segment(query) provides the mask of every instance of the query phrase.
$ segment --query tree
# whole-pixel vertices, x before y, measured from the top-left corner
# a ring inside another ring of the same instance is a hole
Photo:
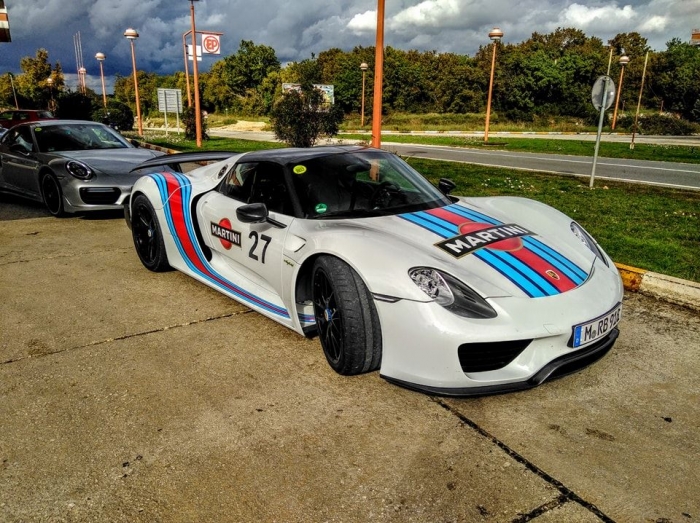
[[[19,97],[23,100],[22,105],[28,108],[47,108],[52,88],[54,94],[60,93],[64,86],[64,79],[60,63],[53,69],[48,60],[48,51],[42,48],[37,50],[35,57],[23,57],[20,61],[20,67],[23,73],[14,77],[15,85]],[[53,84],[50,88],[47,80],[50,76],[53,80]]]
[[[322,92],[315,88],[303,88],[299,91],[291,90],[283,94],[273,107],[271,118],[271,124],[276,137],[292,147],[312,147],[317,141],[320,136],[332,136],[337,134],[343,118],[343,112],[336,106],[328,106],[324,104],[324,97]]]
[[[655,61],[654,74],[650,75],[650,85],[652,90],[663,99],[665,108],[680,112],[684,117],[696,121],[700,121],[697,110],[700,99],[700,48],[691,45],[678,39],[674,39],[667,43],[667,51],[659,56]]]

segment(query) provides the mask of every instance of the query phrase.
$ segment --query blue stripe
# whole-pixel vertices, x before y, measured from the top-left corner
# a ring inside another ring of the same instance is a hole
[[[528,248],[545,259],[555,267],[563,272],[577,285],[583,282],[588,277],[587,273],[570,260],[541,241],[533,237],[527,236],[522,238]],[[468,218],[483,221],[495,225],[501,225],[501,222],[479,212],[455,204],[445,208],[452,212]],[[543,255],[544,251],[550,255],[548,256]],[[540,251],[535,250],[539,247]]]
[[[182,178],[173,173],[179,182],[182,195],[183,216],[185,217],[186,227],[190,236],[190,240],[200,261],[213,275],[229,284],[232,288],[226,287],[208,275],[200,271],[187,256],[175,228],[169,205],[166,204],[167,195],[164,199],[164,209],[171,234],[183,260],[192,272],[199,275],[217,287],[227,292],[235,294],[241,299],[253,306],[273,313],[282,317],[289,318],[287,310],[261,298],[232,283],[214,270],[205,259],[196,240],[190,214],[187,207],[191,192],[191,187],[188,182],[184,184]],[[158,184],[162,199],[167,193],[167,184],[164,176],[157,174],[152,176]],[[252,298],[242,295],[249,294]]]
[[[484,251],[483,255],[479,257],[482,261],[500,273],[518,287],[530,297],[542,297],[547,296],[543,290],[533,283],[522,277],[515,277],[519,274],[506,266],[504,266],[504,262],[490,252],[488,251]]]
[[[400,217],[410,222],[412,222],[444,238],[448,238],[452,234],[449,230],[445,228],[432,223],[418,216],[411,214],[400,215]]]
[[[514,256],[507,252],[495,250],[483,250],[478,252],[488,253],[494,255],[520,274],[541,290],[545,295],[550,296],[560,294],[560,291],[550,283],[542,276],[526,264]]]

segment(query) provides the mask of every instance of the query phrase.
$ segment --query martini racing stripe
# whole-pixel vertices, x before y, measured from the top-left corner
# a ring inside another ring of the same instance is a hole
[[[284,318],[290,318],[289,314],[285,308],[266,301],[248,292],[229,281],[218,273],[211,267],[202,253],[196,238],[190,211],[191,185],[185,176],[173,173],[161,173],[148,175],[156,182],[159,190],[164,211],[172,237],[184,261],[192,271],[226,292],[233,294],[251,305]]]
[[[587,274],[572,262],[540,241],[528,236],[521,237],[524,247],[514,251],[501,250],[486,247],[473,251],[471,254],[490,266],[512,282],[530,297],[553,296],[576,287],[586,280]],[[481,213],[454,204],[446,207],[402,215],[400,217],[434,233],[443,238],[453,238],[460,235],[460,225],[473,222],[484,223],[495,226],[502,226],[501,222]]]
[[[571,261],[556,251],[545,244],[541,240],[528,236],[523,238],[524,243],[537,252],[569,277],[573,281],[580,285],[588,276],[588,274]],[[475,210],[466,208],[459,205],[455,204],[447,207],[450,211],[475,221],[482,221],[494,225],[501,225],[501,222]]]

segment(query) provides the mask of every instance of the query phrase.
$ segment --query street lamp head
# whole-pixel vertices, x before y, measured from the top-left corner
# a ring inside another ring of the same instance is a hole
[[[630,58],[626,55],[623,54],[619,59],[619,64],[623,67],[624,67],[630,62]]]
[[[82,67],[80,69],[79,67],[78,73],[82,75],[86,74],[86,68]]]
[[[99,61],[104,61],[105,59],[106,58],[104,53],[98,52],[95,56],[95,58]]]
[[[133,40],[139,37],[139,33],[135,30],[131,28],[129,28],[124,32],[124,36],[128,39]]]
[[[47,85],[52,86],[52,85],[54,81],[52,77],[48,77],[46,81]]]
[[[363,72],[368,70],[368,66],[369,67],[367,63],[363,62],[362,64],[361,62],[360,68]]]
[[[501,31],[499,27],[494,27],[488,35],[491,40],[496,41],[500,41],[504,35],[503,31]]]

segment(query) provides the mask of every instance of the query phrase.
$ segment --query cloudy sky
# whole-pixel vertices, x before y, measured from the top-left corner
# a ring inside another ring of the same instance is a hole
[[[480,45],[488,43],[487,33],[497,25],[505,32],[504,41],[516,43],[528,38],[532,32],[548,33],[559,27],[574,27],[606,41],[617,33],[637,31],[647,38],[652,49],[662,50],[671,38],[689,39],[692,28],[700,26],[700,0],[518,0],[386,0],[385,43],[403,49],[433,50],[473,55]],[[74,35],[80,31],[85,66],[88,72],[88,85],[99,92],[99,66],[94,57],[98,51],[106,54],[105,75],[109,78],[115,74],[130,75],[130,47],[122,32],[131,27],[140,32],[140,38],[135,42],[138,69],[164,74],[183,69],[182,34],[190,29],[190,2],[181,0],[4,0],[9,14],[12,43],[0,43],[0,74],[19,71],[20,57],[34,55],[38,48],[47,48],[50,62],[61,61],[69,87],[74,87],[76,66]],[[314,53],[334,47],[349,50],[358,45],[374,46],[377,0],[201,0],[195,2],[197,29],[224,32],[221,43],[223,55],[235,53],[242,38],[273,47],[281,63],[309,58]],[[214,59],[207,56],[201,64],[206,71]]]

